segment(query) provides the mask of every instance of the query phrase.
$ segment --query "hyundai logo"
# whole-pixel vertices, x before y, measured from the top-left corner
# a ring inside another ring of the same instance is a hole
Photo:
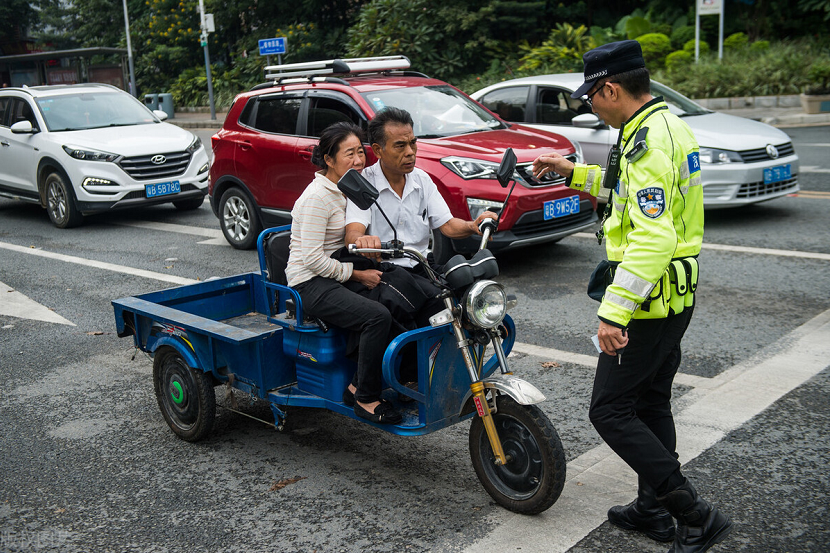
[[[166,161],[166,157],[163,155],[156,155],[152,157],[150,161],[154,164],[159,165],[164,164]],[[772,146],[768,146],[767,152],[768,151],[769,153],[769,148]],[[775,157],[777,157],[777,153],[776,151]]]
[[[777,159],[779,155],[779,153],[776,147],[770,144],[766,146],[766,151],[768,155],[771,159]]]

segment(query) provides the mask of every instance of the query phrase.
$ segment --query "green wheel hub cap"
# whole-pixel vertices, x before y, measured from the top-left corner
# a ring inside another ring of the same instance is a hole
[[[181,404],[184,399],[184,393],[181,384],[178,382],[173,382],[172,385],[173,390],[171,390],[171,396],[173,400],[176,404]]]

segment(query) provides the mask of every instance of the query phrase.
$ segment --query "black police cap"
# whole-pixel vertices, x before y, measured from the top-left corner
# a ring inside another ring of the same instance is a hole
[[[640,68],[645,67],[641,46],[636,40],[627,40],[605,44],[583,54],[584,70],[584,83],[570,97],[578,98],[586,94],[599,79]]]

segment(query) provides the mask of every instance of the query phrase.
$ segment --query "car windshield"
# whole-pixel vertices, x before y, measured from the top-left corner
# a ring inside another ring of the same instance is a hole
[[[681,117],[707,114],[711,112],[679,93],[657,82],[651,81],[651,91],[653,96],[662,96],[668,105],[671,113]]]
[[[407,110],[412,115],[414,135],[419,138],[436,138],[489,130],[507,128],[507,126],[479,105],[448,85],[402,88],[364,93],[363,97],[372,105],[377,112],[388,106]]]
[[[96,128],[145,124],[158,122],[151,112],[126,93],[110,92],[87,92],[75,94],[45,97],[37,99],[37,103],[44,118],[48,129],[53,132],[82,130]]]

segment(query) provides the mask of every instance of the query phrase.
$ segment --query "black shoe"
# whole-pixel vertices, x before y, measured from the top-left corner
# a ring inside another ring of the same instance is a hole
[[[354,407],[355,403],[355,399],[354,394],[350,391],[348,387],[343,391],[342,403],[348,407]]]
[[[366,410],[357,403],[354,404],[354,412],[358,417],[363,418],[372,422],[384,424],[399,424],[402,420],[402,416],[389,402],[382,401],[375,408],[373,413]]]
[[[609,522],[618,527],[628,530],[633,530],[645,533],[649,537],[660,542],[669,542],[675,540],[675,530],[674,521],[671,515],[657,500],[653,489],[640,479],[637,499],[625,506],[614,506],[608,512]]]
[[[658,501],[677,519],[677,530],[673,545],[668,553],[702,553],[726,538],[732,529],[732,523],[728,517],[702,499],[688,480],[684,484],[663,496],[659,497]]]

